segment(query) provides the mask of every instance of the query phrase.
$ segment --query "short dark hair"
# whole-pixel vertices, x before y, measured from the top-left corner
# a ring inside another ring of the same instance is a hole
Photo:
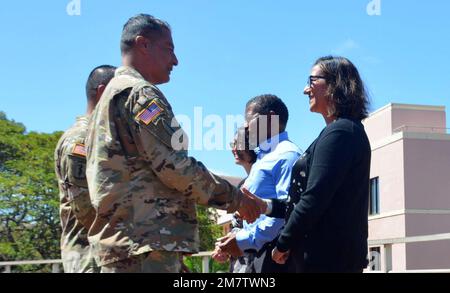
[[[318,65],[320,68],[328,84],[328,95],[330,103],[329,110],[329,115],[337,117],[346,117],[348,118],[362,120],[368,116],[369,98],[364,84],[357,69],[353,63],[345,57],[333,56],[326,56],[320,58],[315,62],[314,66]]]
[[[166,22],[147,14],[138,14],[127,21],[123,28],[121,39],[121,52],[126,53],[130,51],[133,47],[137,36],[143,36],[152,40],[156,37],[160,37],[165,30],[171,31],[169,24]]]
[[[281,99],[275,95],[271,94],[263,94],[265,95],[260,95],[253,98],[248,101],[246,105],[246,109],[252,106],[255,113],[262,115],[268,115],[272,111],[279,116],[280,131],[284,131],[288,122],[289,114],[287,107]]]
[[[88,99],[89,100],[94,98],[95,96],[95,90],[101,85],[107,85],[112,78],[114,77],[114,72],[115,74],[116,67],[109,65],[102,65],[93,69],[90,73],[86,83],[86,95]]]

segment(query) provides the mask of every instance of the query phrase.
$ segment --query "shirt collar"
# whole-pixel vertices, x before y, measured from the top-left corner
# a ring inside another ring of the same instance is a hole
[[[280,142],[288,140],[288,132],[284,131],[259,144],[259,146],[254,149],[255,152],[258,158],[259,159],[266,154],[267,154],[273,151]]]
[[[144,79],[142,75],[135,69],[129,66],[122,66],[115,70],[115,76],[127,75],[140,79]]]
[[[77,117],[76,116],[76,121],[87,121],[89,120],[89,116],[87,115],[82,115]]]

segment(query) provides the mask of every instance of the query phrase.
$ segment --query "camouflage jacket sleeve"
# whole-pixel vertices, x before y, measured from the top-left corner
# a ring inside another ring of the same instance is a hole
[[[95,211],[91,203],[86,178],[86,158],[78,155],[70,154],[67,157],[67,174],[66,189],[68,194],[70,206],[76,217],[82,224],[85,228],[89,229],[95,217]]]
[[[187,136],[176,121],[169,104],[163,95],[157,89],[150,87],[145,87],[138,92],[129,99],[125,108],[129,108],[129,120],[133,130],[136,142],[140,145],[139,149],[146,161],[150,163],[152,169],[163,183],[170,188],[178,190],[185,196],[192,196],[197,203],[232,212],[238,209],[242,196],[241,192],[227,181],[213,174],[200,162],[188,156],[186,144]]]

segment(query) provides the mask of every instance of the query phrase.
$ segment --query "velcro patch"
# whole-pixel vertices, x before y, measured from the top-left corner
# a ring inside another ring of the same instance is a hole
[[[136,118],[143,122],[144,124],[148,125],[158,117],[159,117],[164,110],[162,110],[164,109],[155,102],[157,101],[152,101],[149,105],[136,116]]]
[[[72,151],[72,154],[84,157],[88,156],[87,155],[86,149],[84,144],[79,144],[78,142],[74,147]]]

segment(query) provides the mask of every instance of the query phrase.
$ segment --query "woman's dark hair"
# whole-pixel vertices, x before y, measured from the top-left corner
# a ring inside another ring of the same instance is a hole
[[[357,69],[351,61],[343,57],[328,56],[319,58],[315,63],[314,66],[319,66],[323,75],[326,79],[328,84],[329,110],[329,115],[337,117],[346,117],[348,118],[362,120],[368,116],[369,99],[368,96],[367,91]]]

